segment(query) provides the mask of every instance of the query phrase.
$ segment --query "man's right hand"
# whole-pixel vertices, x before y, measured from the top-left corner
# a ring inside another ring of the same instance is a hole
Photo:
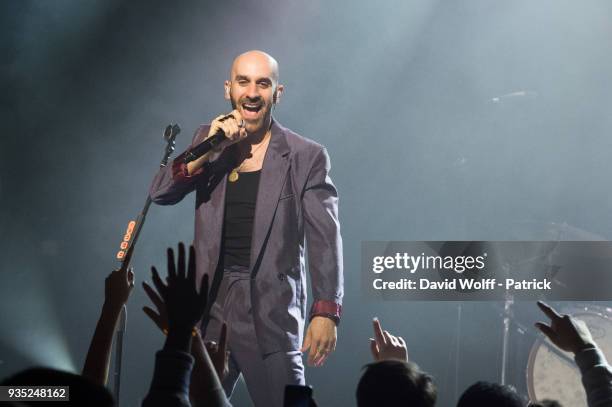
[[[224,149],[246,138],[247,134],[242,117],[238,111],[239,110],[234,110],[226,115],[221,115],[215,118],[212,122],[206,139],[212,137],[217,131],[222,130],[224,133],[226,138],[220,143],[216,149],[200,157],[196,160],[192,161],[187,164],[187,170],[190,175],[194,174],[198,170],[215,154],[219,154]]]
[[[212,137],[218,130],[222,130],[224,132],[226,139],[221,142],[217,150],[217,151],[221,151],[229,146],[238,142],[247,137],[247,133],[245,128],[243,119],[238,110],[234,110],[226,115],[221,115],[215,118],[212,122],[207,138]]]

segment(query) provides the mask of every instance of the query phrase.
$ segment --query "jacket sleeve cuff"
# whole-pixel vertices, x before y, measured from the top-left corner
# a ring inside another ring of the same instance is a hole
[[[590,347],[585,349],[584,349],[577,353],[574,358],[576,363],[580,370],[583,375],[590,369],[596,366],[601,365],[607,365],[607,361],[604,355],[599,348],[595,347]]]
[[[169,400],[173,401],[171,405],[180,406],[190,405],[188,397],[189,393],[190,377],[194,361],[193,357],[187,353],[179,351],[167,350],[162,350],[157,352],[152,383],[144,405],[149,406],[166,405],[170,405]]]
[[[342,305],[333,301],[323,300],[319,300],[314,302],[311,308],[310,313],[309,321],[316,316],[321,316],[326,317],[331,319],[338,325],[340,321],[340,317],[342,312]]]
[[[172,163],[172,177],[175,182],[185,182],[198,175],[203,172],[203,167],[201,167],[192,174],[190,175],[187,168],[187,164],[183,161],[190,150],[186,151],[174,159]]]

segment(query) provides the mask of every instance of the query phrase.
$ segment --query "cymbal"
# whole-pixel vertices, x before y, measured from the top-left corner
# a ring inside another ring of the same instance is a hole
[[[510,223],[509,228],[509,233],[518,240],[522,240],[563,241],[604,241],[609,240],[598,234],[577,227],[564,222],[547,222],[528,220],[518,220]]]

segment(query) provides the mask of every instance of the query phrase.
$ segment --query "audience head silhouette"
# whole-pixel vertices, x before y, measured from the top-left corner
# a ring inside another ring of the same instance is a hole
[[[357,407],[387,406],[434,407],[436,400],[437,392],[431,377],[420,370],[415,363],[396,360],[384,360],[366,365],[364,371],[357,388]]]
[[[491,406],[502,407],[523,407],[525,403],[513,387],[484,381],[479,381],[468,388],[461,396],[456,407],[487,407]]]

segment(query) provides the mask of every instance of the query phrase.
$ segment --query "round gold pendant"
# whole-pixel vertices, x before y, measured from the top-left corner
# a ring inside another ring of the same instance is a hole
[[[235,182],[237,181],[239,177],[239,173],[235,169],[229,174],[228,179],[231,182]]]

